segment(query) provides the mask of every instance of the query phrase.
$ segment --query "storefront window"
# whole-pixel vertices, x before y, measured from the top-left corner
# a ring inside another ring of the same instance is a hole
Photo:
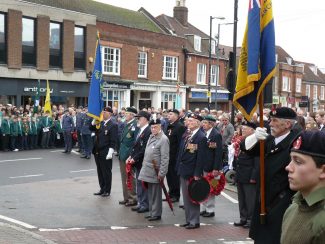
[[[62,61],[61,42],[61,24],[52,22],[50,24],[50,38],[49,42],[50,52],[50,67],[62,67]]]
[[[26,18],[22,18],[22,64],[25,65],[30,65],[35,66],[36,64],[36,57],[35,52],[36,54],[35,41],[35,23],[34,19]]]
[[[85,50],[84,41],[84,28],[82,27],[75,27],[74,32],[74,68],[77,69],[85,69],[85,55],[84,48]]]
[[[125,97],[125,92],[127,91],[121,90],[104,90],[103,94],[103,98],[105,106],[117,107],[119,111],[122,107],[124,107],[126,106]]]
[[[176,105],[176,93],[174,93],[162,92],[161,100],[162,98],[161,104],[161,108],[164,109],[174,109]]]
[[[6,63],[6,18],[5,14],[1,13],[0,14],[0,63]]]

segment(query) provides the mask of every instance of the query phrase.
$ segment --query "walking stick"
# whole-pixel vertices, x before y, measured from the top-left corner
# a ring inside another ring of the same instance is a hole
[[[265,199],[265,157],[264,159],[265,151],[265,143],[264,139],[259,141],[260,145],[260,202],[260,222],[261,224],[265,224],[266,220]],[[263,128],[264,128],[263,112],[263,105],[264,101],[263,96],[263,91],[262,91],[259,97],[259,101],[260,121],[260,127]]]

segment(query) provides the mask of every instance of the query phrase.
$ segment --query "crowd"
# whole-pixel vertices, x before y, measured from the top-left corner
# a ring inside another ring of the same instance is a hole
[[[262,114],[255,113],[250,121],[246,121],[241,113],[237,112],[232,125],[230,116],[227,112],[196,108],[193,112],[182,109],[165,110],[150,108],[139,111],[133,107],[123,108],[119,112],[117,108],[105,107],[103,111],[103,121],[97,121],[87,115],[87,108],[72,106],[68,108],[52,106],[52,113],[43,113],[41,107],[36,110],[28,106],[17,108],[10,105],[4,106],[0,104],[1,144],[3,151],[27,150],[37,148],[64,147],[64,153],[70,153],[75,142],[83,158],[90,159],[93,153],[96,164],[100,190],[93,194],[103,197],[109,197],[111,193],[112,179],[112,159],[114,154],[118,157],[124,198],[119,203],[140,214],[147,212],[146,218],[150,221],[159,221],[162,216],[162,202],[167,200],[173,203],[179,202],[179,206],[185,210],[185,223],[181,226],[187,229],[195,229],[200,227],[200,216],[207,218],[215,216],[218,212],[215,208],[215,196],[211,195],[203,201],[197,202],[189,190],[192,183],[197,182],[207,175],[219,179],[224,167],[231,163],[236,172],[236,181],[239,205],[239,221],[233,225],[250,229],[250,237],[257,243],[285,243],[292,243],[290,238],[295,232],[300,231],[301,240],[293,243],[325,243],[324,221],[318,221],[324,218],[325,184],[325,111],[320,111],[307,113],[293,108],[280,107],[275,109],[264,109]],[[266,224],[260,224],[260,203],[259,140],[265,140],[265,188]],[[162,185],[166,177],[169,195],[162,200]],[[310,226],[298,227],[301,221],[307,221]],[[264,128],[259,127],[259,119],[264,120]],[[291,205],[293,196],[295,202]],[[309,231],[308,235],[303,233]]]

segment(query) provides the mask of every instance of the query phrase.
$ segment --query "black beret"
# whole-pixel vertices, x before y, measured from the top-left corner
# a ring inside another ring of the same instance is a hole
[[[254,131],[257,127],[258,126],[254,123],[244,120],[242,123],[243,126],[246,126],[254,129]]]
[[[137,114],[137,109],[136,109],[133,107],[127,107],[126,110],[126,112]]]
[[[134,117],[143,117],[147,119],[149,122],[150,120],[151,114],[145,111],[141,111]]]
[[[111,107],[109,105],[107,108],[106,106],[103,110],[103,111],[113,113],[113,111]]]
[[[179,115],[179,111],[176,109],[169,109],[168,112],[169,114],[171,112],[176,114]]]
[[[198,114],[192,113],[187,117],[196,119],[198,120],[201,121],[203,120],[202,116],[201,116]]]
[[[216,122],[216,120],[212,115],[208,115],[204,117],[203,120],[211,121],[212,122]]]
[[[325,132],[314,130],[310,131],[304,131],[293,141],[291,151],[311,156],[315,156],[325,158]]]
[[[151,119],[150,123],[148,124],[151,125],[161,124],[161,120],[158,118],[154,119]]]
[[[276,110],[271,111],[270,116],[273,117],[285,119],[296,119],[296,115],[297,116],[294,110],[290,108],[286,107],[280,107],[278,108],[274,109]]]

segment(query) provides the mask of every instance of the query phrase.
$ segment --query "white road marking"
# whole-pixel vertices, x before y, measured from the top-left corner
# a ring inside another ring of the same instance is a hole
[[[221,192],[221,195],[233,203],[238,204],[238,201],[235,199],[231,197],[227,194],[223,192]]]
[[[85,230],[85,228],[68,228],[64,229],[64,228],[53,229],[39,228],[39,231],[42,232],[51,232],[66,231],[70,231],[81,230]]]
[[[12,218],[7,217],[2,215],[0,215],[0,219],[5,220],[12,223],[22,226],[28,229],[35,229],[38,228],[34,226],[18,220],[16,220]]]
[[[45,174],[39,174],[35,175],[30,175],[18,176],[8,177],[11,179],[21,178],[25,178],[36,177],[42,176]]]
[[[187,243],[196,243],[196,241],[194,240],[187,240]]]
[[[70,151],[75,154],[80,155],[80,153],[74,150]]]
[[[82,170],[70,171],[70,173],[75,173],[84,172],[95,171],[95,169],[90,169],[86,170]]]
[[[19,159],[5,160],[0,160],[0,163],[4,162],[8,162],[23,161],[36,160],[40,160],[44,158],[22,158],[24,159]]]
[[[221,238],[216,240],[220,241],[224,241],[226,239],[223,238]]]
[[[167,244],[167,242],[159,242],[159,244]]]
[[[49,151],[52,152],[63,152],[65,150],[52,150],[54,151]]]
[[[254,244],[254,242],[252,241],[226,241],[222,243],[226,244]]]
[[[119,230],[128,229],[128,227],[115,226],[111,226],[111,229],[114,230]]]

